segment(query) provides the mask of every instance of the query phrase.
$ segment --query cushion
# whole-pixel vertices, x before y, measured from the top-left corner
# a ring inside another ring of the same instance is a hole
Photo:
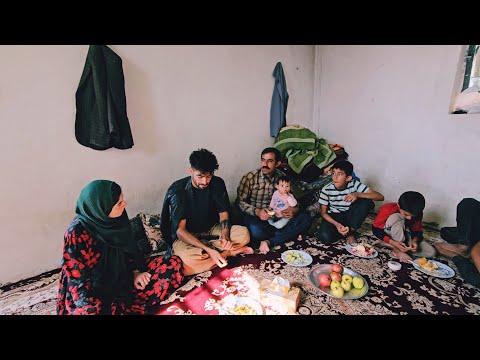
[[[140,217],[141,217],[146,236],[148,240],[151,250],[150,256],[158,255],[162,253],[167,249],[167,244],[163,241],[163,237],[160,228],[160,214],[151,215],[143,213],[139,213]]]
[[[141,242],[143,240],[147,240],[146,234],[144,228],[142,219],[139,213],[135,217],[130,219],[131,224],[134,237],[134,238],[137,242]]]
[[[160,215],[151,215],[140,213],[130,220],[134,236],[134,237],[141,252],[147,257],[162,255],[167,246],[163,241],[160,229]]]

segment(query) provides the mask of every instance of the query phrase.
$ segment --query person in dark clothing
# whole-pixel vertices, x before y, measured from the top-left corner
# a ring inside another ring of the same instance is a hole
[[[158,304],[169,296],[182,283],[181,260],[174,255],[165,261],[163,256],[145,259],[135,241],[129,219],[125,209],[126,205],[120,186],[114,182],[106,180],[95,180],[88,184],[81,192],[77,201],[76,212],[77,216],[66,231],[64,238],[62,264],[56,310],[58,315],[137,314],[144,314],[150,307]]]
[[[250,240],[248,229],[243,226],[234,225],[230,227],[229,216],[230,204],[225,184],[222,178],[213,175],[218,168],[217,159],[213,153],[206,149],[198,149],[190,154],[190,176],[176,181],[171,185],[167,191],[162,209],[161,230],[168,244],[173,242],[173,252],[182,259],[184,272],[185,275],[192,275],[213,269],[217,266],[222,267],[227,265],[226,258],[240,254],[252,254],[254,250],[247,246]]]
[[[456,215],[457,227],[447,227],[441,228],[440,235],[446,242],[437,243],[435,247],[440,254],[452,259],[460,274],[467,283],[480,288],[480,202],[472,198],[464,198],[457,206],[457,213]]]

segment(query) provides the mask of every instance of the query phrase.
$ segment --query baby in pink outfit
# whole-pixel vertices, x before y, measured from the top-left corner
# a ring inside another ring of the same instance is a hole
[[[289,178],[285,176],[281,176],[275,186],[277,190],[273,194],[270,204],[270,208],[275,212],[275,215],[270,219],[268,221],[271,225],[278,229],[283,228],[287,224],[290,219],[284,218],[281,211],[297,205],[297,201],[294,196],[290,193],[291,187],[291,182]]]

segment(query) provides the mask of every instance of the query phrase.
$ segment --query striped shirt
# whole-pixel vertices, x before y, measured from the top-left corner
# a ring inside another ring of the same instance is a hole
[[[278,181],[279,176],[284,175],[280,170],[276,169],[271,177],[264,176],[260,168],[254,172],[249,172],[242,177],[237,189],[237,197],[235,202],[239,207],[243,213],[250,215],[255,216],[255,209],[268,208],[274,192],[276,190],[275,185]]]
[[[366,185],[357,180],[352,180],[347,183],[346,189],[342,190],[337,190],[333,183],[326,185],[321,191],[320,196],[318,202],[322,205],[328,205],[328,213],[339,213],[344,212],[348,210],[352,202],[347,202],[343,200],[346,195],[356,192],[366,193],[369,189]]]

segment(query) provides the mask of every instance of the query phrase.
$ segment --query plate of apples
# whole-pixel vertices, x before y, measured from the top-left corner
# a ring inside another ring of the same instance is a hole
[[[309,280],[313,285],[326,295],[344,300],[351,300],[360,298],[367,294],[369,287],[367,282],[363,276],[358,273],[339,264],[321,264],[312,268],[309,273]]]

